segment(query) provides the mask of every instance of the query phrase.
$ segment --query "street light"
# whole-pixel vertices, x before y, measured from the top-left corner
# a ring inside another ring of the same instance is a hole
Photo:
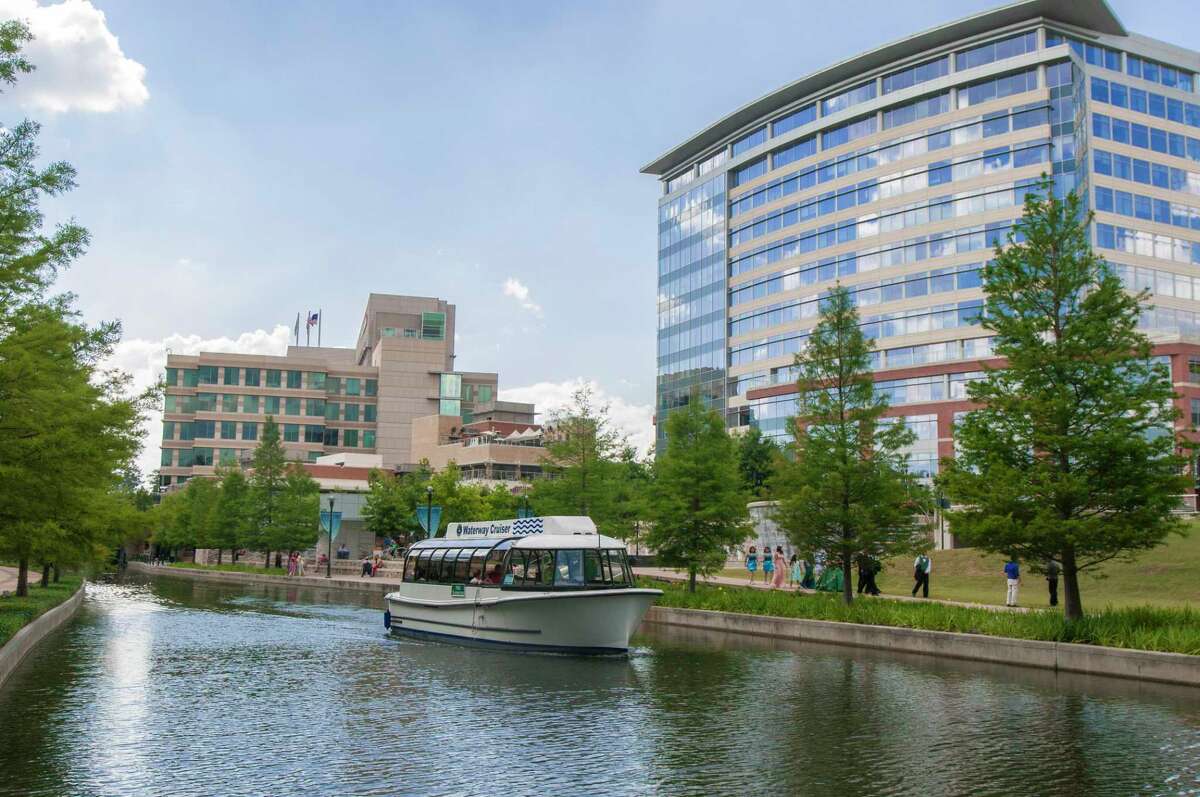
[[[334,518],[333,514],[334,506],[334,497],[331,495],[328,500],[329,506],[328,534],[327,537],[327,567],[326,578],[330,580],[331,576],[332,541],[333,533],[333,524]]]
[[[432,500],[434,489],[431,485],[427,485],[426,489],[427,495],[427,513],[426,526],[428,537],[431,538],[435,536],[435,531],[432,527]]]

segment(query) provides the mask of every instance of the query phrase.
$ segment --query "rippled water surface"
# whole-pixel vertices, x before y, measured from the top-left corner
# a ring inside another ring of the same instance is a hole
[[[391,639],[382,632],[380,600],[304,590],[226,587],[161,577],[153,582],[91,585],[78,618],[47,641],[0,693],[0,795],[15,795],[575,795],[909,794],[913,795],[1200,794],[1200,696],[1197,691],[963,664],[658,628],[642,636],[630,657],[600,659],[505,653]]]

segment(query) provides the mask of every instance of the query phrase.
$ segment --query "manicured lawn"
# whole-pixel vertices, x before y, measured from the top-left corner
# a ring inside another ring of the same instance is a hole
[[[1140,555],[1133,563],[1108,562],[1093,573],[1085,573],[1081,581],[1081,594],[1085,610],[1119,607],[1143,606],[1200,608],[1200,523],[1193,522],[1188,537],[1172,537],[1168,544]],[[990,604],[1004,603],[1006,585],[1003,573],[1004,557],[997,555],[984,555],[975,549],[932,551],[931,598]],[[912,587],[912,557],[887,561],[877,581],[884,594],[908,594]],[[1043,607],[1049,605],[1045,578],[1023,567],[1020,606]],[[748,576],[744,570],[728,570],[723,574],[744,579]],[[1062,598],[1062,583],[1060,578],[1060,606]]]
[[[73,575],[63,575],[59,583],[52,583],[44,588],[38,586],[40,574],[35,578],[32,573],[28,597],[18,598],[14,596],[0,597],[0,645],[4,644],[21,628],[42,614],[67,600],[75,593],[81,582],[81,577]]]
[[[1038,640],[1080,643],[1200,655],[1200,612],[1189,609],[1148,607],[1111,609],[1090,613],[1080,622],[1068,625],[1058,612],[1045,611],[1014,613],[919,602],[905,602],[882,599],[859,600],[847,608],[836,595],[807,594],[700,585],[695,594],[688,593],[684,584],[644,580],[645,584],[665,591],[657,603],[662,606],[702,609],[741,613],[978,634]]]
[[[233,563],[227,563],[219,565],[204,565],[187,562],[177,562],[169,565],[169,567],[176,568],[202,570],[214,570],[218,571],[252,573],[279,576],[287,576],[286,569],[273,567],[267,568],[256,566]]]

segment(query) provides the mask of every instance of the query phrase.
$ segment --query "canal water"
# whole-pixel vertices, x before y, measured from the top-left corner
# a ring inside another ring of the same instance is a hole
[[[901,795],[1200,794],[1200,691],[815,646],[660,628],[639,636],[631,656],[601,659],[484,651],[386,637],[378,598],[300,589],[219,586],[163,577],[91,586],[79,617],[44,643],[0,692],[0,795],[171,795]]]

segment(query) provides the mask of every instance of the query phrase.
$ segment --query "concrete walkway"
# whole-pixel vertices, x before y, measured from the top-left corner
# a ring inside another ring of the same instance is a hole
[[[9,567],[0,567],[0,596],[7,594],[16,592],[18,577],[18,569]]]
[[[926,599],[906,595],[884,594],[877,596],[871,596],[865,593],[856,595],[860,598],[880,598],[898,601],[920,603],[937,603],[950,606],[990,610],[1000,612],[1011,612],[1024,613],[1031,610],[1026,607],[1009,607],[998,605],[963,602],[930,598]],[[724,576],[699,576],[698,580],[715,585],[737,587],[744,587],[760,590],[769,590],[773,588],[760,580],[748,585],[747,579]],[[687,582],[687,573],[676,570],[657,568],[640,568],[634,568],[635,575],[683,582]],[[792,587],[785,584],[780,591],[816,594],[815,590]]]

